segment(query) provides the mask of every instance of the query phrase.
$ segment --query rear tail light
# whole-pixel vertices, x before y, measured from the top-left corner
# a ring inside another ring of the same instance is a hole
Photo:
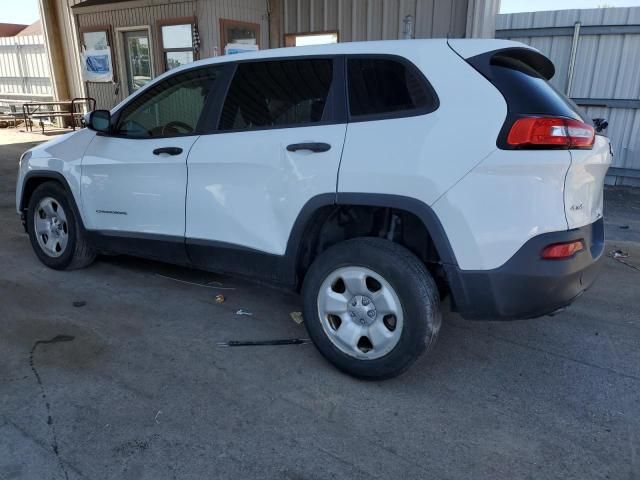
[[[509,131],[507,142],[510,146],[522,148],[539,148],[544,147],[569,148],[591,148],[595,138],[595,132],[593,127],[583,122],[573,119],[550,117],[524,117],[516,120]]]
[[[565,259],[571,257],[584,249],[584,243],[581,239],[576,241],[562,243],[558,243],[549,245],[544,248],[541,253],[541,258],[550,260],[559,259]]]

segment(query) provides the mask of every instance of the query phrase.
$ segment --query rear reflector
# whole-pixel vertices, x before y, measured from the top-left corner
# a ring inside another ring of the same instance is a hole
[[[553,244],[547,246],[541,251],[541,259],[563,259],[568,258],[581,251],[584,249],[584,242],[580,240],[570,242]]]
[[[512,146],[523,148],[531,147],[536,148],[544,147],[569,148],[591,148],[595,138],[595,132],[593,127],[583,122],[573,119],[550,117],[524,117],[516,120],[512,126],[507,138],[507,143]]]

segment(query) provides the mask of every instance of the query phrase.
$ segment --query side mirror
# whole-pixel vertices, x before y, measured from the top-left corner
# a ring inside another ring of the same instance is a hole
[[[95,131],[103,133],[110,133],[111,129],[111,116],[110,111],[106,110],[96,110],[88,114],[87,127]]]

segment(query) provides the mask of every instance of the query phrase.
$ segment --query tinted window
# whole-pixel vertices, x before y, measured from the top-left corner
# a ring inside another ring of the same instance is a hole
[[[489,75],[491,81],[501,92],[507,100],[509,111],[513,113],[526,114],[534,114],[557,115],[584,121],[579,108],[574,102],[558,91],[538,72],[520,59],[498,54],[491,59]]]
[[[333,71],[332,59],[293,60],[239,63],[223,108],[219,129],[230,130],[262,128],[319,123],[323,118],[331,84]]]
[[[405,112],[416,110],[433,109],[436,104],[435,96],[425,82],[421,74],[413,66],[393,60],[377,58],[353,58],[348,60],[349,105],[351,116],[391,114],[398,112]]]
[[[189,71],[174,76],[167,79],[140,95],[125,107],[120,117],[116,131],[121,135],[139,138],[169,136],[193,133],[196,129],[197,124],[207,98],[212,89],[215,79],[219,71],[216,67]]]

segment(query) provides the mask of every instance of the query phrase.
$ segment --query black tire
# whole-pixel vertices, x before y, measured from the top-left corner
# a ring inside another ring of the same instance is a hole
[[[58,270],[70,270],[83,268],[95,261],[96,253],[89,243],[80,223],[74,201],[63,187],[58,182],[50,181],[37,186],[30,198],[26,215],[27,229],[32,246],[39,260],[48,267]],[[37,208],[41,201],[48,197],[52,198],[63,208],[66,219],[66,230],[68,234],[68,240],[65,248],[60,256],[54,257],[48,254],[39,244],[35,230],[35,217],[38,213]]]
[[[354,239],[342,242],[330,248],[317,257],[306,274],[302,288],[305,324],[311,338],[321,354],[342,371],[361,379],[376,380],[392,378],[405,372],[417,359],[423,353],[432,349],[441,325],[441,316],[438,289],[432,277],[422,262],[406,248],[383,239],[366,237]],[[379,358],[362,360],[342,352],[329,338],[321,322],[318,309],[318,297],[321,286],[327,277],[341,267],[365,267],[382,277],[394,289],[400,302],[404,319],[400,339],[390,352]]]

